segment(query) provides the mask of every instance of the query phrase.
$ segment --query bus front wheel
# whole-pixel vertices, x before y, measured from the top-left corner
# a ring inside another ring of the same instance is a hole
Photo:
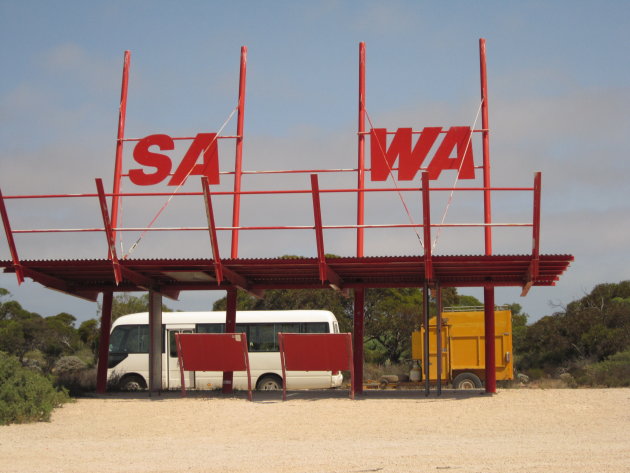
[[[282,389],[282,381],[278,376],[266,375],[258,382],[257,387],[258,390],[278,390]]]

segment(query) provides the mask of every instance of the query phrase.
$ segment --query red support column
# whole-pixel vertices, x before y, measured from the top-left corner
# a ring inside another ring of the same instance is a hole
[[[163,389],[162,378],[163,373],[162,360],[162,347],[163,343],[162,320],[162,294],[155,291],[149,291],[149,334],[150,338],[149,349],[149,368],[148,366],[149,376],[148,385],[150,396],[155,392],[159,393]]]
[[[495,344],[495,319],[494,286],[488,286],[484,288],[484,315],[485,337],[485,387],[486,393],[492,394],[496,393],[496,367]]]
[[[102,394],[106,392],[107,384],[108,356],[111,325],[113,294],[111,291],[105,291],[103,295],[101,318],[97,372],[97,381],[96,392]]]
[[[424,247],[425,283],[430,284],[433,279],[432,256],[431,228],[430,205],[429,175],[428,172],[422,172],[422,196],[423,218],[423,243]]]
[[[116,146],[115,167],[113,187],[111,225],[115,229],[117,226],[118,222],[119,200],[120,186],[122,175],[122,170],[123,148],[125,133],[125,126],[128,86],[128,82],[130,62],[130,51],[125,51],[121,89],[121,98],[119,110],[119,116],[117,140]],[[116,233],[114,229],[113,237],[116,242]]]
[[[24,281],[24,276],[21,264],[19,258],[8,216],[2,192],[0,190],[0,216],[2,220],[14,267],[18,283],[20,286]]]
[[[430,340],[429,333],[430,335],[429,324],[429,287],[427,282],[425,280],[423,291],[423,324],[424,328],[423,347],[423,376],[425,388],[425,395],[429,397],[430,391],[430,353],[429,346]]]
[[[234,333],[236,329],[236,316],[237,288],[232,288],[227,290],[227,297],[226,320],[225,333]],[[233,372],[223,372],[222,392],[226,394],[231,394],[233,391]]]
[[[362,287],[354,290],[354,315],[353,319],[354,325],[353,336],[354,374],[352,382],[353,383],[352,390],[357,394],[363,394],[363,372],[364,350],[364,319],[365,291]]]
[[[359,106],[358,129],[358,190],[357,213],[357,224],[360,228],[357,228],[357,256],[360,257],[364,256],[364,228],[360,227],[364,224],[364,207],[365,195],[363,191],[365,187],[365,117],[366,113],[365,108],[365,43],[361,42],[359,46]]]
[[[237,228],[240,223],[240,211],[242,167],[242,151],[244,127],[245,98],[246,88],[247,46],[241,47],[240,73],[238,107],[237,130],[235,161],[234,188],[233,211],[232,226],[236,228],[232,230],[231,257],[238,258],[238,244],[239,232]]]
[[[437,308],[436,321],[436,349],[437,355],[436,359],[437,363],[437,392],[438,396],[442,394],[442,370],[443,372],[442,353],[443,348],[442,345],[442,292],[441,287],[437,284],[436,291],[436,304]]]

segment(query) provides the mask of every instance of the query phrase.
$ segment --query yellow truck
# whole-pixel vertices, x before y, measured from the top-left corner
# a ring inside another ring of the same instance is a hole
[[[456,389],[476,389],[482,387],[485,376],[485,345],[483,308],[459,308],[455,307],[442,311],[442,338],[442,382],[449,383]],[[506,308],[496,308],[495,313],[495,344],[496,380],[513,380],[512,330],[511,311]],[[429,321],[429,382],[437,382],[437,330],[436,317],[432,317]],[[418,362],[422,369],[424,328],[420,330],[412,333],[412,359]]]

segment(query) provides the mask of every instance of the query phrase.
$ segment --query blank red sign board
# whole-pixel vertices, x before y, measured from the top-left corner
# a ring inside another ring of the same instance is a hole
[[[282,334],[282,339],[286,370],[293,371],[339,371],[352,369],[352,350],[348,334]]]
[[[244,371],[248,369],[247,348],[245,334],[178,334],[179,343],[178,348],[182,357],[184,371]]]

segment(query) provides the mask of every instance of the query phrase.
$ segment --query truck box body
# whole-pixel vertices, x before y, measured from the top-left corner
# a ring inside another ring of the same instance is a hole
[[[442,377],[442,381],[452,381],[459,375],[465,373],[471,373],[475,375],[481,380],[485,380],[485,353],[484,312],[479,309],[469,311],[446,311],[442,313]],[[495,310],[495,346],[496,380],[513,380],[512,327],[510,310]],[[437,381],[437,358],[436,317],[432,317],[429,321],[429,381]],[[422,368],[424,328],[419,331],[412,333],[412,359],[419,361]]]

